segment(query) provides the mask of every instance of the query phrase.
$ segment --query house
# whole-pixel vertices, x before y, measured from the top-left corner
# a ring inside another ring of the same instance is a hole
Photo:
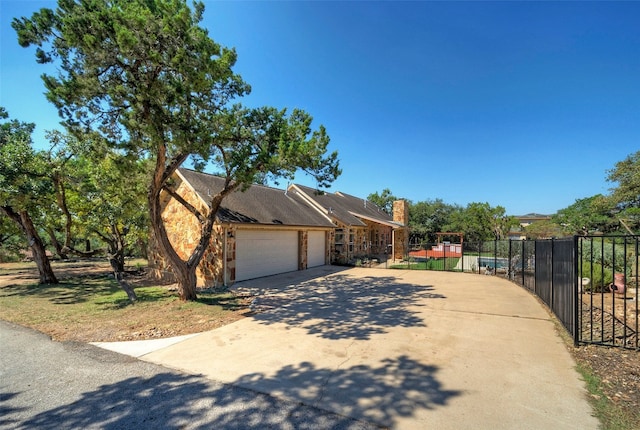
[[[329,246],[331,254],[331,263],[344,264],[367,258],[373,258],[386,261],[390,257],[396,260],[401,260],[405,256],[408,249],[408,202],[401,200],[395,201],[393,207],[393,218],[374,204],[366,200],[340,192],[331,194],[327,193],[319,193],[314,189],[298,185],[291,185],[288,193],[297,193],[305,198],[308,203],[330,218],[335,227],[331,233]]]
[[[342,193],[320,195],[311,188],[294,185],[285,190],[259,185],[252,185],[244,192],[236,191],[225,197],[218,211],[209,247],[205,252],[196,272],[199,286],[230,285],[234,282],[334,263],[348,263],[361,256],[384,255],[388,252],[402,256],[406,249],[408,214],[406,202],[398,202],[398,222],[371,203]],[[169,238],[179,256],[187,259],[200,239],[200,225],[196,218],[179,202],[166,193],[162,197],[163,210],[162,215]],[[184,199],[203,213],[207,213],[210,197],[223,187],[223,178],[186,169],[178,169],[174,175],[173,189]],[[172,275],[167,263],[151,243],[149,259],[150,270],[157,278],[171,279]]]
[[[518,216],[515,216],[519,223],[519,229],[512,229],[508,234],[508,238],[511,240],[525,240],[527,236],[523,233],[527,227],[536,222],[544,221],[548,221],[552,218],[550,215],[546,215],[534,213],[530,213],[530,214]]]

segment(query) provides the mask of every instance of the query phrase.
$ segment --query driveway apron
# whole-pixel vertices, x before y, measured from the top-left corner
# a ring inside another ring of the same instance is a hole
[[[586,391],[552,317],[536,298],[520,287],[502,278],[474,274],[354,268],[346,270],[327,267],[240,283],[234,288],[256,294],[254,315],[226,326],[154,348],[140,357],[144,360],[329,411],[386,427],[401,429],[457,429],[461,428],[506,429],[597,429],[598,424],[586,399]]]

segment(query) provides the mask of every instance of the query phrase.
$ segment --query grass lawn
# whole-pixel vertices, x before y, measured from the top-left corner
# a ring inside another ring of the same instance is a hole
[[[451,270],[456,267],[460,259],[459,257],[446,257],[448,258],[431,259],[426,261],[422,261],[404,262],[400,264],[390,266],[391,269],[401,269],[422,270],[446,270],[445,269]]]
[[[133,304],[129,302],[125,293],[109,273],[108,264],[100,262],[89,267],[61,263],[53,268],[60,280],[60,285],[40,285],[24,278],[33,273],[34,263],[0,264],[0,319],[33,328],[49,335],[56,340],[69,341],[113,341],[158,338],[206,331],[240,319],[249,312],[247,299],[235,296],[229,292],[200,292],[198,302],[184,302],[179,299],[176,292],[167,286],[155,285],[135,286],[138,301]],[[78,272],[86,273],[79,277]]]

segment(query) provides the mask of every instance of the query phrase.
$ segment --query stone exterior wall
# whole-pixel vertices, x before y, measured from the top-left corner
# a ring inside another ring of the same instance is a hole
[[[298,248],[299,246],[298,255],[298,270],[306,270],[308,267],[308,231],[298,231]]]
[[[409,231],[408,227],[409,221],[409,206],[407,200],[398,200],[393,202],[393,221],[400,223],[405,227],[395,229],[393,249],[394,249],[393,256],[394,260],[402,260],[408,254],[409,238]]]
[[[196,217],[174,199],[169,199],[165,204],[162,215],[168,237],[177,253],[183,260],[187,260],[196,246],[200,238],[201,227]],[[199,287],[219,286],[224,284],[223,263],[224,246],[225,240],[223,227],[219,225],[214,225],[209,246],[203,255],[202,259],[196,271]],[[174,281],[169,264],[159,252],[156,243],[150,242],[149,263],[151,274],[158,279],[169,281]],[[176,191],[187,201],[203,213],[207,214],[208,208],[185,183],[179,185]],[[232,257],[235,262],[235,243],[227,238],[227,261]]]
[[[329,233],[328,245],[328,253],[329,263],[334,264],[354,264],[358,259],[369,258],[384,258],[392,239],[392,228],[372,221],[365,220],[366,226],[348,226],[334,220],[336,228]]]
[[[373,256],[382,256],[388,253],[388,247],[391,243],[392,237],[392,228],[386,225],[373,222],[368,220],[364,220],[367,226],[367,232],[368,236],[367,241],[367,253]]]

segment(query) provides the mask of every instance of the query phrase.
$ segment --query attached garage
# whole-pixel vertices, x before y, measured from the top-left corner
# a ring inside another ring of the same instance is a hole
[[[238,229],[236,236],[236,281],[251,279],[261,277],[298,270],[298,232],[291,230],[244,230]]]
[[[325,237],[325,231],[309,231],[308,236],[308,243],[307,256],[308,258],[307,267],[314,267],[321,266],[326,264],[325,259],[326,242]]]

